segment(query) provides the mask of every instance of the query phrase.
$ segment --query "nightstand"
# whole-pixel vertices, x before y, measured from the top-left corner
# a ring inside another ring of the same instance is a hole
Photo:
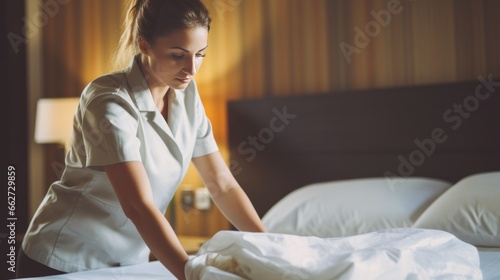
[[[188,255],[195,255],[198,251],[203,243],[209,239],[211,238],[209,237],[193,236],[189,236],[182,235],[178,236],[177,236],[182,246]],[[150,254],[149,261],[157,261],[156,257],[152,254]]]
[[[195,236],[191,236],[179,235],[178,238],[181,244],[187,253],[189,255],[193,255],[197,253],[203,243],[207,241],[210,237]]]

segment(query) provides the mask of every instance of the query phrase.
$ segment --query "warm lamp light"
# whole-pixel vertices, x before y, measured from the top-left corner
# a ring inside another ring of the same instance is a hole
[[[69,149],[71,140],[71,134],[73,123],[73,117],[78,104],[79,98],[44,98],[37,101],[37,106],[34,141],[40,144],[53,143],[57,143],[64,145],[66,153]]]

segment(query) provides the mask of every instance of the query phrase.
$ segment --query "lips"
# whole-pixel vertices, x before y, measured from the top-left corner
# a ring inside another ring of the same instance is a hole
[[[192,78],[190,77],[186,78],[176,78],[177,80],[183,83],[188,83],[190,82]]]

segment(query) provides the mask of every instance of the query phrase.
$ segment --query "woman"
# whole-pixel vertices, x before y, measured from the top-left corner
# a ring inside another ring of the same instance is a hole
[[[249,199],[233,177],[217,149],[210,123],[205,114],[193,77],[199,69],[206,51],[210,20],[207,10],[199,0],[134,0],[130,5],[118,54],[119,58],[131,56],[129,65],[124,70],[97,78],[84,89],[75,117],[72,146],[66,157],[66,168],[60,181],[53,183],[35,215],[25,236],[18,264],[18,277],[38,276],[147,262],[150,250],[165,267],[181,280],[185,278],[184,267],[189,258],[163,214],[192,160],[206,185],[214,201],[231,223],[240,230],[260,232],[265,230]]]

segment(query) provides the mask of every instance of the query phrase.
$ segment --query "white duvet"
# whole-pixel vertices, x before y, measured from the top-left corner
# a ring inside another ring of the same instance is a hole
[[[408,228],[406,229],[391,229],[347,237],[337,238],[323,238],[267,233],[254,233],[231,231],[221,231],[203,245],[198,254],[190,259],[185,268],[187,279],[191,280],[204,279],[256,279],[260,280],[271,279],[288,280],[311,279],[412,279],[482,279],[477,249],[446,232],[434,230]]]

